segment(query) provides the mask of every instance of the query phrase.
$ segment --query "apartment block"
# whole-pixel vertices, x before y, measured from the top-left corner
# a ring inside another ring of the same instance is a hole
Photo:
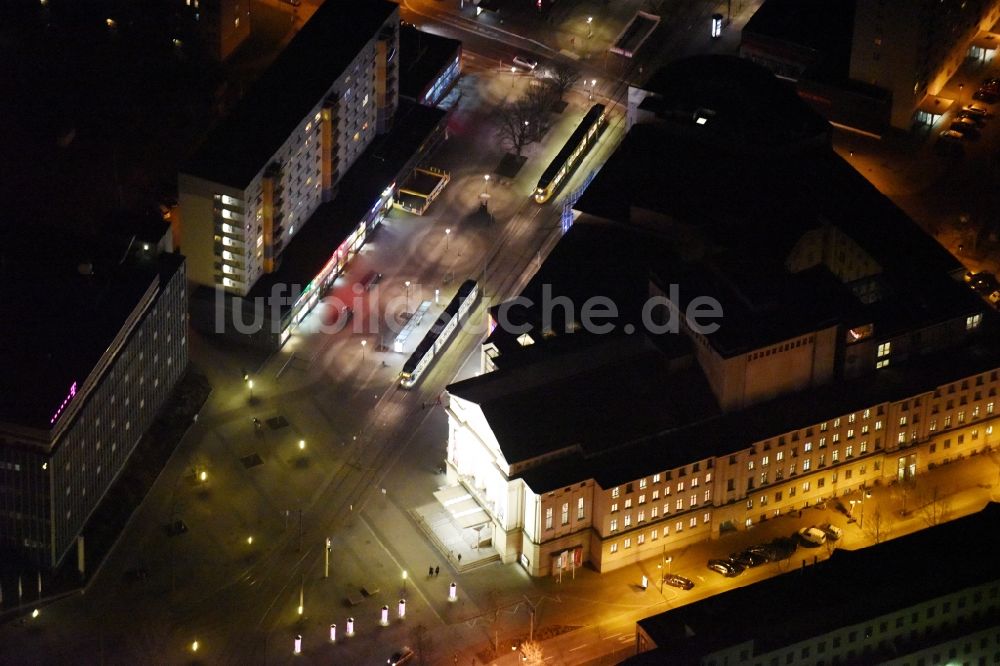
[[[285,249],[322,203],[335,199],[342,177],[377,136],[391,127],[398,103],[398,5],[381,1],[370,3],[324,3],[233,112],[210,135],[179,175],[179,199],[183,231],[181,242],[189,263],[189,278],[195,283],[244,297],[261,277],[279,268]]]

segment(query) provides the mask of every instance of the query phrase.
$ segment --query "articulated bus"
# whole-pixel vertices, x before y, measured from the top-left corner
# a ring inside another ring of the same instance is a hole
[[[578,164],[593,144],[597,141],[607,122],[604,104],[594,104],[565,144],[543,173],[538,183],[534,196],[535,201],[540,204],[545,203],[559,188],[564,181],[571,175]]]
[[[478,283],[470,278],[461,285],[456,295],[435,322],[404,365],[399,377],[400,386],[407,389],[412,388],[419,380],[422,374],[439,354],[457,328],[460,322],[474,306],[479,294]]]

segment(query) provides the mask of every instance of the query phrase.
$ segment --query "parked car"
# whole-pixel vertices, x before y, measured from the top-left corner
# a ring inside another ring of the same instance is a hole
[[[986,117],[973,114],[966,111],[961,111],[954,116],[959,120],[969,120],[976,124],[976,126],[981,128],[985,125]]]
[[[958,119],[950,123],[949,130],[958,132],[965,138],[972,138],[978,136],[979,132],[979,129],[976,123],[968,119]]]
[[[708,568],[727,577],[734,577],[740,575],[744,570],[743,566],[730,560],[716,559],[708,560]]]
[[[814,526],[810,527],[801,528],[798,532],[799,537],[804,543],[816,546],[823,545],[826,541],[827,536],[823,531]]]
[[[414,658],[414,653],[410,647],[404,647],[395,652],[388,658],[386,663],[392,666],[401,666],[410,662]]]
[[[980,88],[973,95],[973,99],[991,104],[996,103],[1000,95],[989,89]]]
[[[513,64],[519,68],[526,69],[533,72],[538,66],[538,62],[525,56],[518,55],[513,58]]]
[[[843,537],[843,529],[835,525],[828,523],[819,526],[819,529],[823,531],[829,540],[836,541]]]
[[[949,129],[950,130],[945,130],[940,133],[940,138],[945,141],[961,141],[964,137],[963,133],[955,130]]]
[[[730,560],[734,561],[745,567],[752,568],[766,564],[770,559],[767,555],[761,552],[755,551],[748,548],[741,552],[730,556]]]
[[[682,576],[675,574],[666,574],[663,579],[664,583],[670,586],[686,590],[690,590],[695,586],[694,582]]]
[[[984,107],[971,104],[962,107],[962,112],[976,116],[984,118],[988,115],[988,111]]]

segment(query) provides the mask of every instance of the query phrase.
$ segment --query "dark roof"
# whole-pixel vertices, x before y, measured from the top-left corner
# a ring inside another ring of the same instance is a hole
[[[983,304],[951,276],[962,265],[903,212],[825,144],[811,144],[794,151],[775,155],[745,151],[727,153],[687,132],[674,132],[671,123],[635,125],[575,206],[577,211],[629,226],[639,226],[662,238],[663,251],[647,269],[661,285],[679,284],[682,300],[710,294],[722,304],[725,315],[719,332],[708,337],[719,353],[727,356],[794,337],[801,332],[839,322],[847,324],[874,322],[880,337],[981,310]],[[788,256],[806,233],[828,227],[838,228],[878,263],[882,270],[874,277],[884,296],[866,306],[854,295],[853,286],[833,277],[823,265],[793,274],[785,267]]]
[[[815,51],[815,59],[810,65],[810,72],[822,72],[824,76],[835,76],[840,79],[846,79],[849,73],[850,53],[853,35],[856,0],[765,0],[742,29],[742,39],[763,38]]]
[[[989,537],[1000,529],[1000,505],[990,503],[980,512],[859,550],[836,549],[828,560],[804,570],[798,569],[637,621],[656,644],[670,648],[663,653],[664,664],[700,664],[701,657],[752,640],[754,657],[842,628],[1000,579],[997,569],[990,565],[998,556],[996,541]],[[874,664],[909,652],[905,643],[889,646],[895,653],[879,655],[874,639],[865,662]]]
[[[411,103],[403,102],[396,113],[392,130],[387,134],[378,136],[358,158],[338,184],[338,193],[333,201],[321,204],[290,242],[282,255],[279,270],[261,277],[250,291],[246,299],[267,298],[275,284],[305,286],[317,276],[339,246],[357,227],[380,197],[438,127],[446,115],[444,111]]]
[[[178,255],[124,259],[128,241],[74,234],[63,231],[37,229],[0,238],[0,298],[6,314],[0,318],[0,349],[3,371],[0,375],[0,421],[28,428],[49,430],[52,417],[69,393],[72,384],[81,387],[150,286],[164,275],[172,275],[184,260]],[[82,263],[92,267],[91,274],[81,274]]]
[[[535,493],[548,492],[592,477],[603,489],[622,484],[655,469],[670,470],[696,461],[737,452],[753,443],[884,402],[903,399],[930,390],[955,379],[1000,367],[1000,349],[985,344],[923,356],[916,362],[883,369],[877,374],[784,396],[737,412],[721,413],[697,364],[682,365],[659,353],[644,349],[624,359],[606,351],[604,357],[588,349],[580,355],[551,356],[540,363],[486,374],[451,385],[448,392],[480,405],[507,461],[514,463],[578,445],[578,452],[517,473]]]
[[[704,55],[675,61],[659,69],[642,88],[655,94],[643,101],[647,108],[676,123],[685,122],[697,132],[702,142],[709,141],[724,148],[728,153],[743,149],[774,151],[827,137],[830,131],[828,123],[800,99],[792,85],[773,76],[770,71],[748,60],[732,56]],[[694,116],[700,109],[712,113],[707,123],[694,127]]]
[[[462,45],[460,41],[421,31],[414,27],[405,25],[400,27],[400,72],[399,93],[401,97],[417,101],[443,70],[447,68],[461,52]]]
[[[310,110],[321,101],[335,81],[398,7],[386,0],[366,0],[362,2],[331,1],[323,3],[230,115],[219,123],[181,172],[240,189],[246,187],[303,120]]]

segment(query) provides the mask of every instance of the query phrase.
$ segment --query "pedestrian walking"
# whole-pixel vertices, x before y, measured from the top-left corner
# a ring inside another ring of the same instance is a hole
[[[435,574],[434,567],[432,566],[430,567],[429,568],[429,577],[434,576]]]
[[[434,569],[434,574],[435,576],[439,575],[440,567],[438,566],[437,565]]]
[[[460,552],[457,556],[457,560],[460,564],[462,557],[461,553]]]

